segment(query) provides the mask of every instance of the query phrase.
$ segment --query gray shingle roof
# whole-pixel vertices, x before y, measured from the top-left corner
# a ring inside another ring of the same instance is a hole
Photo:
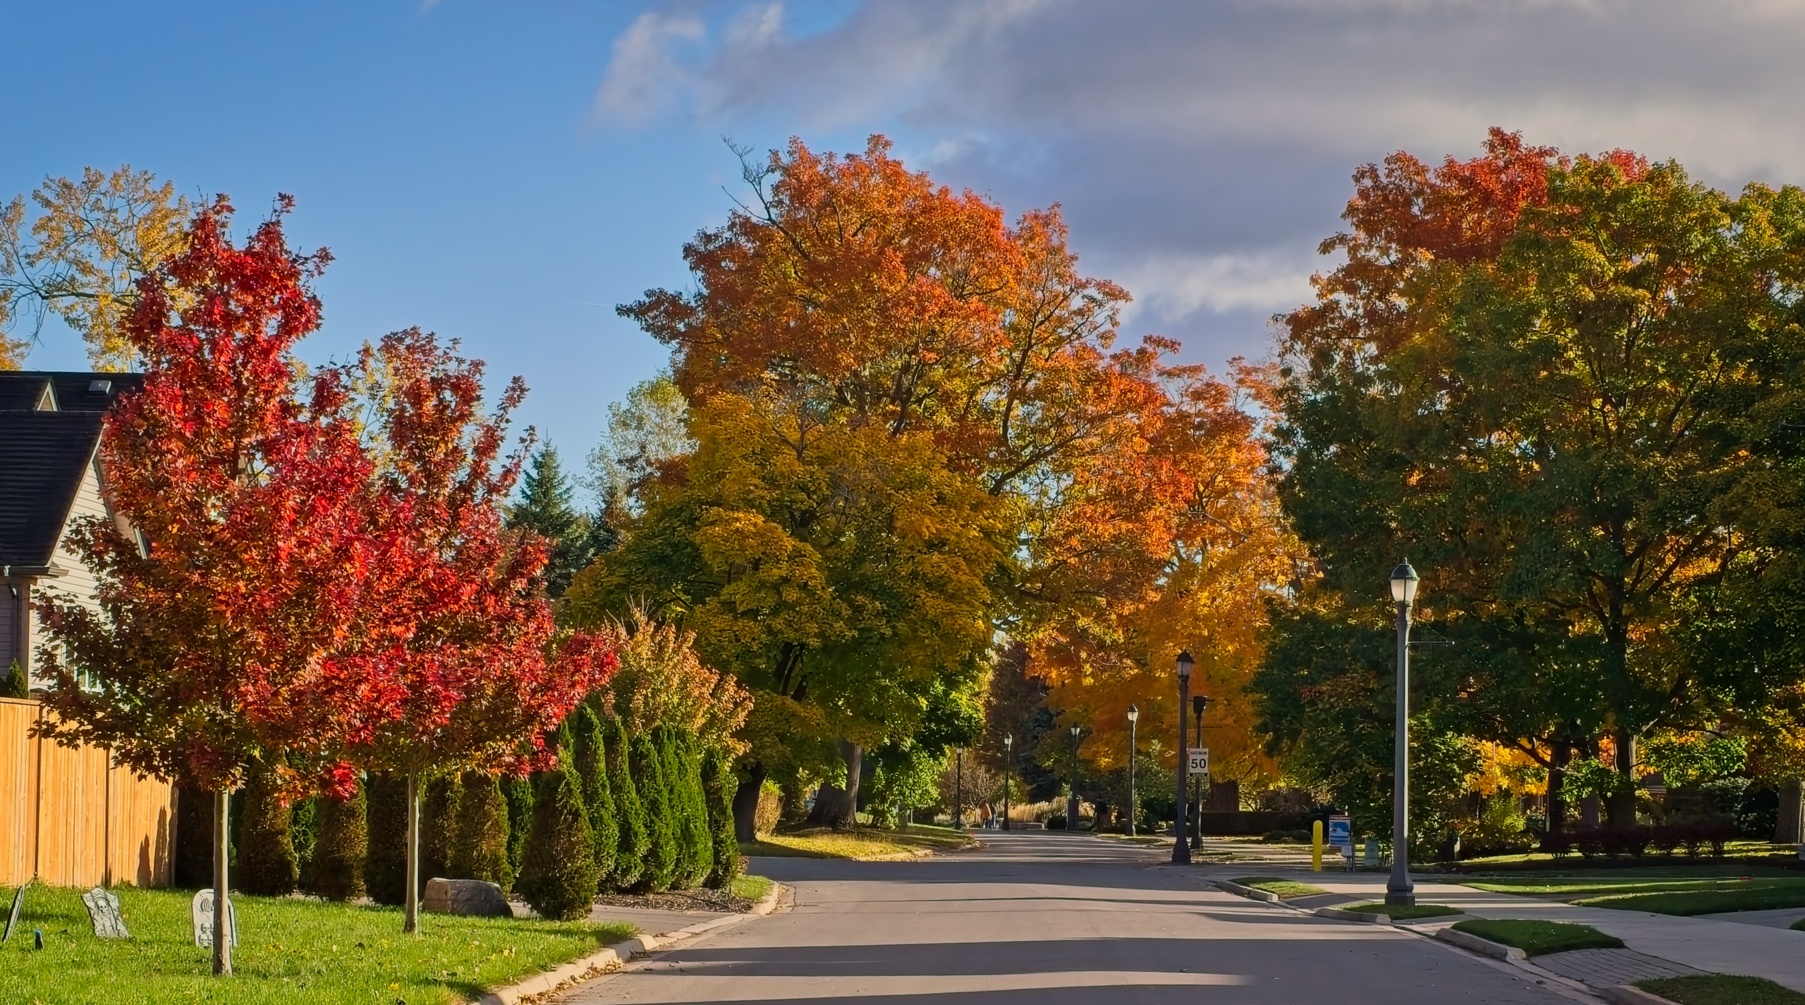
[[[0,371],[0,564],[30,568],[48,565],[80,486],[82,478],[98,447],[104,411],[119,393],[142,385],[141,374],[31,371]]]

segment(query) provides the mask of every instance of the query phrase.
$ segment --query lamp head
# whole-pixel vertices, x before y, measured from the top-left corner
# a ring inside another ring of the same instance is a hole
[[[1012,749],[1013,739],[1012,734],[1006,734],[1004,738],[1004,744],[1006,749]]]
[[[1393,568],[1390,581],[1393,603],[1408,605],[1413,604],[1418,591],[1419,579],[1417,571],[1406,561]]]
[[[1077,738],[1080,736],[1082,729],[1081,725],[1073,724],[1070,728],[1070,733],[1073,738]]]
[[[1187,650],[1180,652],[1176,658],[1176,669],[1177,675],[1182,681],[1190,678],[1194,663],[1193,658]]]
[[[1194,714],[1200,717],[1205,711],[1210,700],[1208,695],[1192,695],[1191,702]]]
[[[1127,718],[1130,723],[1133,723],[1137,721],[1139,716],[1138,707],[1132,704],[1127,711]]]

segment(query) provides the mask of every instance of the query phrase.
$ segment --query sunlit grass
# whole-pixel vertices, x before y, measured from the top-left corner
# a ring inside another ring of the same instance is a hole
[[[876,860],[905,858],[928,852],[961,848],[972,843],[969,836],[949,828],[914,826],[908,830],[866,829],[844,831],[822,828],[782,834],[768,834],[753,842],[742,842],[742,853],[751,856],[807,857]]]
[[[632,936],[632,925],[423,915],[418,936],[403,935],[399,909],[335,904],[292,898],[234,897],[241,943],[233,952],[234,975],[226,979],[210,976],[210,950],[193,945],[189,892],[117,889],[130,940],[96,939],[78,890],[33,886],[27,889],[19,928],[0,950],[0,1005],[100,1005],[162,1005],[166,1003],[218,1002],[236,1005],[331,1005],[380,1002],[390,1005],[447,1005],[466,1001]],[[43,930],[45,949],[33,950],[33,929]]]

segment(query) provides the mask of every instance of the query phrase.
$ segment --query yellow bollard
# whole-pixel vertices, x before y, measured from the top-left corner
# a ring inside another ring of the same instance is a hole
[[[1322,863],[1324,830],[1322,820],[1313,821],[1312,832],[1312,851],[1313,871],[1322,872]]]

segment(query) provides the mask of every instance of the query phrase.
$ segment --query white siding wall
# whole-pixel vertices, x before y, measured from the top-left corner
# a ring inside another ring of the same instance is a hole
[[[41,599],[42,591],[47,588],[67,597],[71,597],[99,613],[96,578],[78,554],[72,549],[69,539],[70,531],[82,517],[108,518],[110,514],[103,498],[97,458],[88,465],[54,553],[52,563],[64,571],[64,575],[39,581],[34,600]],[[33,613],[33,650],[48,637],[43,632],[41,620]],[[37,655],[32,652],[34,663]]]

